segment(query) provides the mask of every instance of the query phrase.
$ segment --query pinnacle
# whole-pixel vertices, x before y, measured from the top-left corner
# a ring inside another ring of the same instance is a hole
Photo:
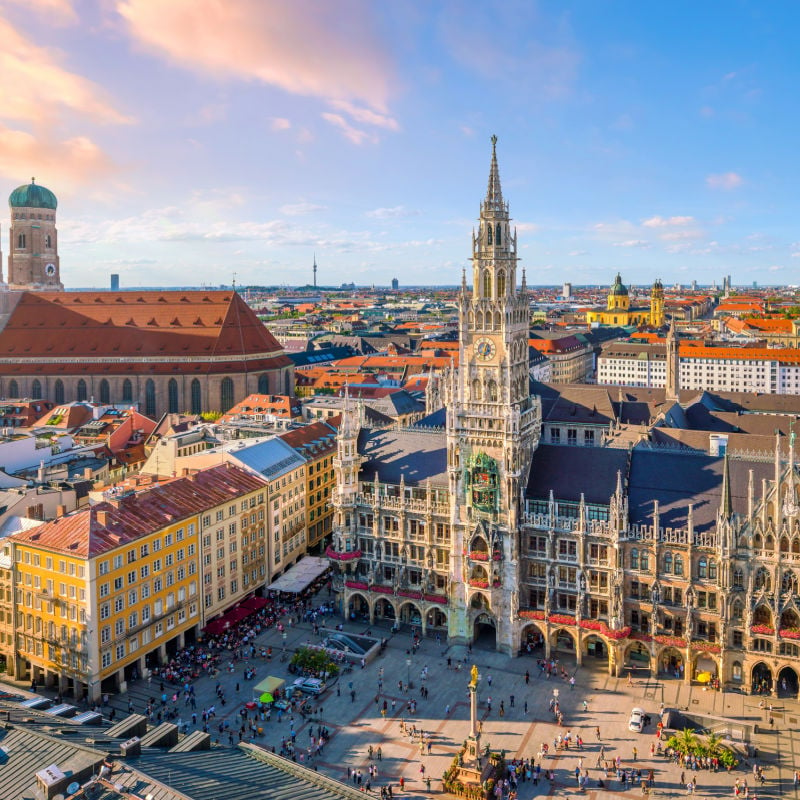
[[[484,204],[487,209],[492,210],[503,210],[504,206],[500,181],[499,170],[497,162],[496,147],[497,137],[492,135],[492,153],[490,171],[486,199]]]

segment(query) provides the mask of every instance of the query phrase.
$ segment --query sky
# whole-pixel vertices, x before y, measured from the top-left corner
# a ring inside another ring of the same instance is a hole
[[[119,273],[123,287],[187,285],[297,285],[311,282],[315,255],[320,285],[386,285],[396,276],[401,286],[457,284],[471,254],[471,236],[488,176],[492,134],[496,134],[503,190],[519,233],[519,251],[529,284],[610,284],[617,270],[629,284],[710,282],[730,273],[735,285],[795,283],[800,260],[800,160],[797,156],[800,4],[780,1],[671,2],[402,0],[0,0],[0,184],[8,193],[34,176],[57,195],[61,279],[67,287],[107,287],[109,273]],[[3,255],[8,253],[8,215],[1,214]]]

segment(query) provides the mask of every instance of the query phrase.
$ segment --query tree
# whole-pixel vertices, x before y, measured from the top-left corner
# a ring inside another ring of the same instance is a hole
[[[696,735],[693,729],[685,728],[669,738],[667,745],[677,751],[680,755],[684,756],[688,754],[694,754],[698,747],[699,743]]]

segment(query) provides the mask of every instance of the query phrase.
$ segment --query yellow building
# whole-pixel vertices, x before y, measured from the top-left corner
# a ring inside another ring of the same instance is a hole
[[[644,326],[661,327],[664,323],[664,290],[661,281],[657,279],[652,287],[650,305],[633,307],[630,304],[630,298],[628,289],[622,282],[619,272],[607,296],[607,306],[605,310],[594,310],[586,312],[586,319],[587,323],[627,327],[632,326],[639,327]]]
[[[77,699],[87,694],[94,701],[105,691],[125,691],[127,680],[142,676],[194,639],[201,625],[199,531],[204,511],[224,504],[238,506],[242,496],[248,499],[263,481],[243,470],[226,464],[140,492],[109,493],[104,502],[10,537],[12,551],[16,639],[14,676],[58,687],[62,694],[72,692]]]

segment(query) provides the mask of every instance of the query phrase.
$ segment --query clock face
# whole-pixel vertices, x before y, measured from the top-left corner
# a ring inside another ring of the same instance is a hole
[[[45,267],[45,271],[48,276],[51,276],[55,274],[56,270],[55,265],[52,263],[48,263]]]
[[[477,341],[475,345],[475,352],[477,356],[483,360],[489,360],[495,355],[496,349],[494,342],[490,339],[486,338],[482,338]]]

